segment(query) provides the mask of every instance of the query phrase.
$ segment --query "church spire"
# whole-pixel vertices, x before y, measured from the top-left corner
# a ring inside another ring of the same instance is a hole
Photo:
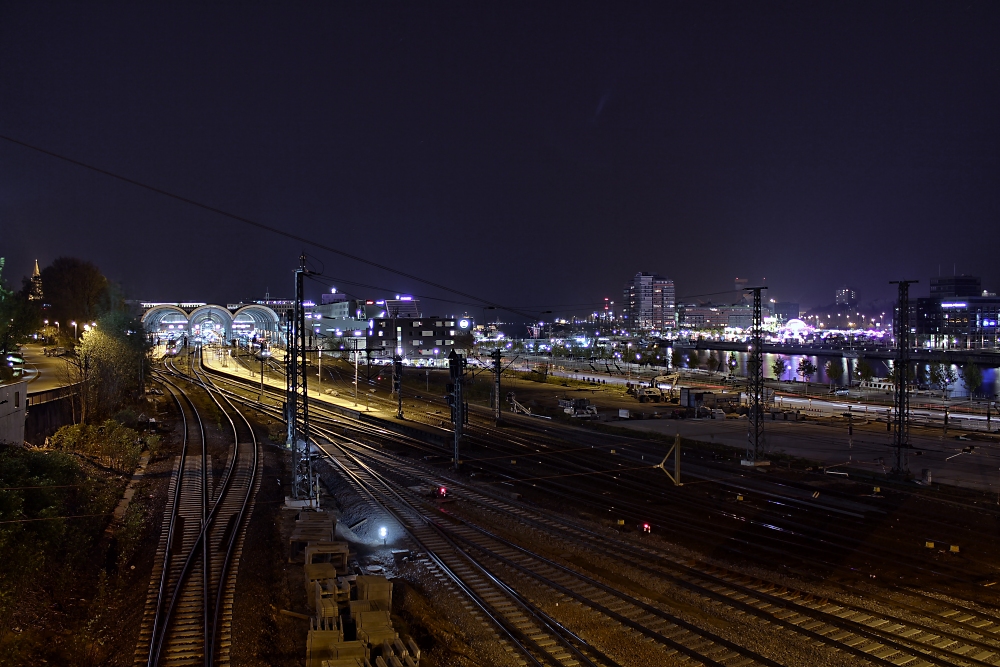
[[[36,259],[33,273],[31,279],[30,284],[29,295],[28,293],[29,300],[36,301],[43,300],[42,281],[38,264],[38,260]]]

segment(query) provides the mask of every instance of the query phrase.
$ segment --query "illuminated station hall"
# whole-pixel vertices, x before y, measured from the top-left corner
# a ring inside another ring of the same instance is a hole
[[[471,336],[476,324],[470,315],[426,316],[420,311],[420,301],[408,295],[397,295],[395,299],[373,300],[351,299],[335,290],[323,295],[320,302],[304,301],[307,343],[331,354],[341,352],[381,358],[399,355],[405,365],[446,367],[448,356],[453,350],[466,355],[472,343]],[[292,317],[293,301],[265,299],[259,302],[219,305],[196,302],[140,302],[143,324],[147,333],[158,343],[184,339],[197,344],[236,343],[244,346],[251,343],[282,348],[286,346],[287,324]]]
[[[243,341],[255,339],[284,343],[282,319],[276,311],[268,305],[258,304],[232,304],[224,306],[212,304],[187,302],[169,303],[142,302],[142,321],[146,331],[160,341],[173,340],[187,336],[195,342],[213,343],[237,339]]]

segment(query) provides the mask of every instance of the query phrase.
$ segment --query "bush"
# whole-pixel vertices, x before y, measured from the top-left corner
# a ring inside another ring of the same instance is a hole
[[[0,487],[8,489],[0,493],[0,526],[0,627],[0,646],[16,614],[32,614],[37,590],[44,583],[50,586],[66,584],[57,580],[61,577],[72,577],[74,567],[87,567],[88,552],[96,543],[120,492],[119,486],[88,475],[78,460],[61,452],[24,450],[20,448],[0,448]],[[0,653],[0,664],[5,662]]]
[[[102,465],[121,473],[132,473],[138,464],[141,452],[149,443],[154,448],[159,446],[159,438],[155,436],[144,436],[136,430],[123,425],[114,420],[108,420],[97,426],[85,425],[73,425],[60,428],[50,439],[50,443],[54,448],[82,454],[92,458]]]

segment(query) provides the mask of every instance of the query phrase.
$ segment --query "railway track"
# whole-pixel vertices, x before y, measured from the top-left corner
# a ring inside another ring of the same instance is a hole
[[[560,540],[565,548],[579,553],[581,547],[665,579],[700,596],[725,603],[743,613],[750,613],[803,638],[881,665],[1000,665],[1000,644],[991,629],[1000,629],[991,619],[944,608],[919,620],[908,619],[765,581],[703,562],[686,562],[670,554],[607,537],[505,502],[502,498],[481,495],[450,478],[434,477],[434,471],[422,470],[395,459],[389,462],[395,472],[429,480],[434,484],[449,484],[462,498],[474,501],[485,511],[506,512],[519,523],[534,526],[544,541]],[[587,575],[532,552],[481,527],[450,517],[450,522],[439,522],[455,541],[466,544],[498,564],[506,566],[604,614],[654,640],[663,636],[662,624],[674,632],[687,631],[695,636],[682,636],[687,648],[713,642],[711,638],[698,637],[698,628],[671,626],[672,619],[662,609],[634,598]],[[755,657],[738,654],[737,647],[715,645],[715,650],[722,653],[720,664],[751,664]],[[974,623],[960,626],[963,633],[947,628],[958,616]],[[385,454],[372,454],[377,458],[386,459]]]
[[[879,665],[1000,665],[1000,618],[987,612],[920,595],[899,613],[878,612],[867,607],[787,587],[704,562],[693,563],[661,551],[615,539],[562,521],[556,522],[522,505],[510,503],[495,495],[484,495],[458,480],[442,476],[441,470],[416,466],[385,453],[369,451],[359,455],[378,458],[378,464],[397,473],[448,485],[464,498],[476,502],[484,511],[503,512],[523,525],[532,525],[545,540],[560,540],[570,547],[621,559],[626,565],[655,575],[700,596],[725,603],[743,613],[750,613],[809,640]],[[496,569],[512,570],[626,625],[637,622],[639,632],[651,636],[659,631],[652,621],[671,622],[661,616],[665,609],[645,609],[643,600],[623,598],[620,592],[588,576],[527,550],[480,526],[435,520],[433,507],[420,510],[420,498],[406,497],[406,490],[393,485],[359,462],[351,463],[342,457],[337,464],[345,471],[353,465],[356,488],[391,505],[390,495],[407,504],[410,515],[399,518],[405,526],[430,525],[442,536],[436,541],[425,535],[431,547],[453,550],[460,545],[466,561],[476,551],[479,571],[492,572],[495,579],[503,581]],[[717,651],[695,658],[707,664],[742,664],[740,660],[760,661],[759,657],[728,653],[716,643]],[[387,437],[388,432],[360,422],[350,427],[364,437]],[[699,642],[686,637],[684,646],[700,646]],[[469,574],[457,566],[452,575]],[[326,432],[330,440],[338,440],[338,434]],[[330,417],[342,425],[351,420]]]
[[[160,665],[227,665],[229,661],[233,596],[244,531],[259,483],[260,451],[252,426],[224,394],[205,388],[206,393],[225,417],[232,432],[232,443],[225,453],[226,463],[218,481],[212,473],[211,457],[202,419],[194,400],[176,368],[169,364],[164,372],[157,373],[155,379],[171,394],[180,412],[184,436],[168,489],[168,501],[134,661],[154,667]]]

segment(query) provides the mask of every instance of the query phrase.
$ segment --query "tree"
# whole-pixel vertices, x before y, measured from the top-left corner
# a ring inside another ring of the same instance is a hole
[[[824,365],[825,372],[831,384],[831,392],[834,384],[839,384],[843,376],[843,364],[838,360],[831,359]]]
[[[775,377],[775,379],[780,381],[785,371],[785,361],[784,357],[779,355],[774,360],[771,365],[771,370]]]
[[[962,366],[962,379],[965,386],[969,393],[970,401],[973,396],[979,390],[982,385],[982,370],[976,363],[968,363]]]
[[[808,382],[812,376],[816,374],[818,370],[815,364],[814,364],[809,360],[804,358],[799,361],[797,371],[798,375],[803,378],[804,381]]]
[[[675,370],[679,369],[683,363],[683,355],[679,348],[673,348],[671,353],[670,362],[671,368]]]
[[[931,365],[930,376],[930,382],[942,390],[942,398],[946,398],[950,385],[954,383],[958,378],[953,366],[946,363],[939,363]]]
[[[735,352],[730,352],[727,359],[728,370],[730,374],[735,374],[738,363],[738,358]]]
[[[958,375],[955,370],[954,366],[950,364],[946,364],[943,373],[943,385],[947,396],[947,392],[950,391],[950,386],[956,382],[958,378]]]
[[[695,350],[690,350],[688,354],[688,368],[695,369],[699,368],[700,364],[699,353]]]
[[[855,369],[855,374],[856,378],[866,385],[875,377],[875,372],[873,367],[864,359],[860,359]]]
[[[875,372],[873,367],[864,359],[860,359],[856,367],[855,372],[856,378],[862,382],[869,383],[875,376]]]
[[[85,331],[74,357],[70,357],[71,374],[81,385],[81,421],[93,422],[110,416],[140,395],[150,346],[144,333],[141,321],[121,311],[114,311],[98,319],[97,326]]]
[[[943,377],[945,368],[944,364],[937,363],[935,364],[930,364],[929,374],[928,375],[929,383],[931,386],[935,386],[943,390],[944,386]]]
[[[65,332],[72,330],[67,326],[71,321],[88,322],[96,320],[101,314],[114,308],[111,285],[96,266],[89,262],[71,257],[59,257],[41,271],[42,285],[45,302],[50,306],[49,319],[62,322],[61,330]]]

